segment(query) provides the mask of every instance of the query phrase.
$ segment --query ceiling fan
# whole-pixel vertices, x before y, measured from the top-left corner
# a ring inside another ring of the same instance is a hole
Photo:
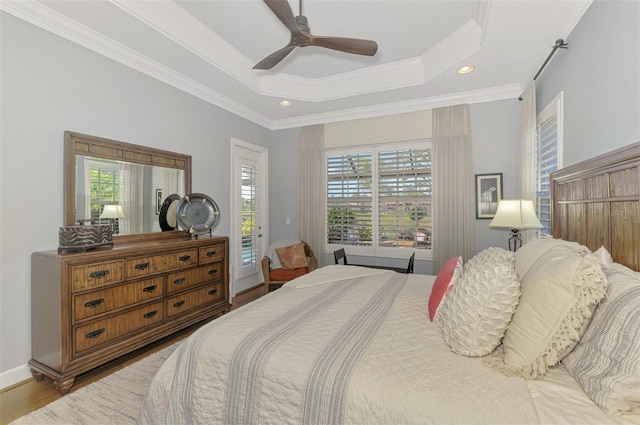
[[[252,68],[265,70],[273,68],[276,65],[297,47],[316,46],[349,53],[370,56],[375,55],[378,47],[375,41],[351,38],[314,36],[310,32],[307,18],[302,15],[302,0],[300,0],[300,15],[295,18],[287,0],[263,0],[276,16],[291,32],[291,38],[289,43],[284,47],[276,51],[269,55]]]

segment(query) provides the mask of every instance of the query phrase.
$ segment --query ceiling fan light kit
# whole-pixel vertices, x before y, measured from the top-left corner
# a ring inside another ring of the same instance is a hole
[[[272,53],[257,64],[252,68],[264,70],[271,69],[281,61],[297,47],[317,46],[353,54],[372,56],[377,52],[378,47],[375,41],[362,39],[339,37],[329,37],[315,36],[311,34],[307,19],[302,13],[302,0],[300,0],[300,14],[295,18],[287,0],[263,0],[275,15],[291,33],[291,37],[289,43],[284,47]]]

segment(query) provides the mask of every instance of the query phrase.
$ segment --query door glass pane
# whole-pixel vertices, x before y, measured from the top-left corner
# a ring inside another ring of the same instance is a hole
[[[241,263],[243,271],[257,268],[257,248],[256,244],[257,240],[257,198],[256,165],[242,164],[241,169],[241,202],[242,226],[241,230],[242,240],[242,244]]]

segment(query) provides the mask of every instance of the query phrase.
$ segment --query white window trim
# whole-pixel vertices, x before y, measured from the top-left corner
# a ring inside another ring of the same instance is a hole
[[[558,169],[563,168],[563,126],[564,128],[563,119],[563,106],[564,102],[563,98],[564,96],[562,90],[538,115],[536,121],[537,126],[548,119],[554,114],[556,114],[557,126],[557,145],[558,165]],[[537,139],[535,143],[538,143]],[[537,158],[536,163],[537,165]]]
[[[563,117],[564,95],[562,90],[553,100],[548,103],[536,117],[536,126],[539,131],[540,124],[550,119],[555,113],[556,119],[556,142],[557,170],[563,168],[563,159],[564,155],[563,150],[563,130],[564,126],[563,121]],[[536,191],[540,190],[539,189],[538,159],[537,155],[540,134],[537,130],[536,142],[536,152],[535,165]],[[553,211],[551,211],[551,228],[553,225]],[[539,213],[537,202],[537,195],[536,198],[536,213]],[[540,234],[540,230],[537,230],[538,234]]]
[[[377,150],[406,149],[419,147],[424,148],[426,143],[428,147],[432,148],[432,144],[431,139],[423,139],[419,140],[395,142],[354,146],[346,148],[329,148],[324,150],[323,161],[323,185],[324,189],[323,198],[323,213],[324,217],[323,236],[325,247],[325,253],[332,253],[337,249],[344,248],[351,255],[376,257],[397,258],[407,258],[409,252],[415,252],[415,259],[428,260],[432,259],[432,249],[415,249],[387,248],[378,246],[378,239],[379,235],[374,230],[373,237],[372,246],[368,247],[364,246],[333,244],[328,244],[327,225],[327,211],[328,207],[327,194],[327,160],[329,155],[338,155],[362,153],[370,150],[374,153],[372,166],[376,170],[378,165]],[[372,219],[374,223],[378,223],[378,186],[375,180],[372,189]]]

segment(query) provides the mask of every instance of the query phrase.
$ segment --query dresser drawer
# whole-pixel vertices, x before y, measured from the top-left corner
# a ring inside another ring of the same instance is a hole
[[[123,262],[120,260],[117,261],[107,262],[80,266],[75,266],[71,268],[72,282],[72,286],[74,290],[78,290],[120,282],[123,280]]]
[[[150,258],[150,273],[157,273],[196,265],[198,260],[197,256],[198,252],[197,249],[190,249],[188,250],[180,251],[167,254],[152,256]]]
[[[163,302],[161,301],[156,303],[129,311],[125,313],[112,316],[89,324],[76,327],[74,331],[74,352],[79,353],[90,348],[92,348],[134,331],[156,323],[162,321],[164,317]]]
[[[198,259],[198,263],[201,265],[223,260],[225,251],[224,245],[213,245],[211,246],[203,247],[199,248]]]
[[[125,261],[125,267],[126,279],[130,279],[138,277],[143,277],[149,275],[151,272],[151,262],[150,257],[142,257],[138,258],[132,259]]]
[[[178,291],[206,282],[216,280],[222,278],[223,266],[223,262],[219,262],[179,272],[172,273],[167,275],[167,289],[168,293],[172,293]]]
[[[222,299],[223,295],[222,286],[219,282],[215,284],[211,284],[199,289],[192,290],[173,297],[168,298],[168,304],[167,309],[169,317],[185,312],[207,303]]]
[[[158,275],[158,277],[106,289],[73,296],[73,316],[74,322],[144,301],[163,296],[164,292],[163,277]]]

